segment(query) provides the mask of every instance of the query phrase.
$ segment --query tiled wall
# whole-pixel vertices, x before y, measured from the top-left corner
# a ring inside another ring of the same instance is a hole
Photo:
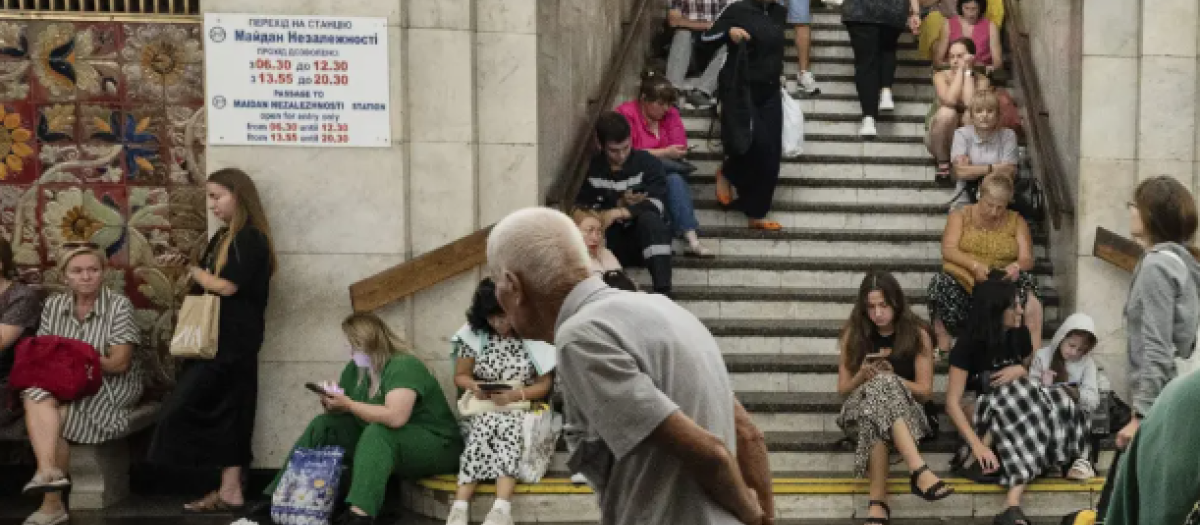
[[[202,114],[203,57],[199,25],[88,23],[0,20],[0,229],[13,246],[24,279],[61,290],[55,257],[65,242],[94,242],[108,254],[107,284],[131,298],[144,339],[141,358],[155,373],[150,374],[151,387],[164,387],[171,375],[170,360],[165,358],[186,263],[203,247],[207,229],[202,179],[204,156]]]

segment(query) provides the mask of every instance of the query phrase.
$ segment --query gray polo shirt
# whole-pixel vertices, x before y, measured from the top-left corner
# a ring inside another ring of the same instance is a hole
[[[568,296],[556,321],[555,344],[558,350],[557,373],[563,384],[566,417],[565,434],[570,452],[569,467],[585,475],[600,497],[601,525],[668,524],[735,525],[739,521],[707,496],[673,453],[646,440],[664,420],[678,410],[723,440],[730,451],[735,451],[734,397],[719,347],[707,328],[692,314],[663,296],[621,291],[607,287],[599,277],[592,277],[578,284]]]
[[[1002,128],[986,140],[981,139],[976,133],[975,127],[971,125],[958,128],[954,134],[951,151],[951,160],[955,159],[962,155],[967,155],[970,159],[972,165],[1005,164],[1018,164],[1019,160],[1017,137],[1012,129]],[[969,204],[971,199],[964,193],[956,199],[955,205]],[[965,181],[959,180],[957,184],[957,191],[961,192],[965,185]]]

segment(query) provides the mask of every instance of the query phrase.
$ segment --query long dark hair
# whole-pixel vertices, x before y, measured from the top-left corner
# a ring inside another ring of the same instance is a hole
[[[987,280],[977,283],[973,289],[971,309],[959,338],[961,341],[971,344],[976,350],[992,350],[1001,348],[1006,342],[1006,334],[1008,329],[1004,324],[1004,312],[1015,305],[1017,290],[1016,284],[994,275]]]
[[[265,213],[260,196],[252,179],[243,170],[235,168],[224,168],[209,175],[207,182],[219,184],[232,193],[237,204],[237,209],[227,225],[228,233],[224,242],[220,245],[216,260],[217,268],[223,267],[228,258],[228,252],[230,245],[240,230],[249,225],[257,229],[264,237],[267,243],[270,273],[273,275],[278,266],[271,228]]]
[[[503,315],[504,311],[496,297],[496,287],[492,278],[486,277],[480,281],[474,294],[472,303],[466,313],[468,323],[473,330],[495,335],[495,331],[488,320],[492,315]]]
[[[1175,178],[1163,175],[1146,179],[1136,187],[1133,204],[1137,207],[1144,230],[1152,244],[1171,242],[1180,244],[1187,248],[1194,258],[1200,259],[1200,252],[1193,244],[1198,224],[1196,202],[1191,192]]]
[[[853,373],[857,373],[866,355],[874,351],[872,336],[878,331],[875,323],[870,319],[868,311],[868,297],[871,292],[878,291],[882,293],[885,301],[893,310],[894,345],[891,356],[897,359],[914,359],[922,350],[922,340],[920,332],[926,329],[926,325],[910,308],[900,285],[893,275],[885,271],[873,270],[867,273],[861,283],[851,315],[842,328],[841,337],[845,345],[842,354],[843,364]]]

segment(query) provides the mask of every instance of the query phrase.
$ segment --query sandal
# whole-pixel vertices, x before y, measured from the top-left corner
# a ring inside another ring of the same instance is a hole
[[[234,505],[227,502],[220,498],[218,491],[212,491],[199,500],[184,505],[183,512],[190,514],[223,514],[240,512],[244,509],[245,505]]]
[[[951,163],[947,161],[939,161],[937,164],[937,169],[935,173],[935,181],[938,185],[948,187],[954,185],[951,175]]]
[[[884,510],[887,515],[885,518],[872,517],[868,517],[864,524],[865,525],[889,525],[891,512],[889,506],[886,502],[877,500],[870,500],[868,503],[868,512],[871,507],[878,506]]]
[[[993,522],[994,525],[1033,525],[1033,522],[1025,515],[1020,507],[1013,506],[1008,508],[1002,513],[996,516]]]
[[[56,470],[48,474],[36,473],[30,481],[23,487],[22,494],[27,495],[41,495],[56,492],[65,492],[70,490],[71,486],[71,481],[63,472]]]
[[[763,219],[751,219],[749,222],[749,228],[754,230],[777,231],[782,230],[782,225],[775,221],[771,221]]]
[[[39,510],[27,517],[22,525],[60,525],[68,522],[70,517],[65,508],[56,514],[44,513]]]
[[[716,258],[716,253],[699,243],[694,245],[691,245],[684,249],[684,253],[686,256],[704,259]]]
[[[724,207],[728,207],[733,203],[733,198],[731,186],[727,179],[723,175],[723,169],[719,167],[715,175],[715,186],[716,200]]]
[[[910,478],[910,488],[912,493],[927,501],[932,502],[941,500],[951,496],[955,492],[954,488],[947,485],[944,481],[940,479],[928,488],[923,490],[919,488],[918,480],[924,472],[932,472],[926,464],[914,471]]]

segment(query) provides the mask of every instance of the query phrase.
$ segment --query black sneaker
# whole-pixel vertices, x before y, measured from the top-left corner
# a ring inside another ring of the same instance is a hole
[[[694,109],[702,110],[711,108],[716,105],[715,99],[709,95],[697,89],[692,89],[686,96],[686,101],[688,105]]]

